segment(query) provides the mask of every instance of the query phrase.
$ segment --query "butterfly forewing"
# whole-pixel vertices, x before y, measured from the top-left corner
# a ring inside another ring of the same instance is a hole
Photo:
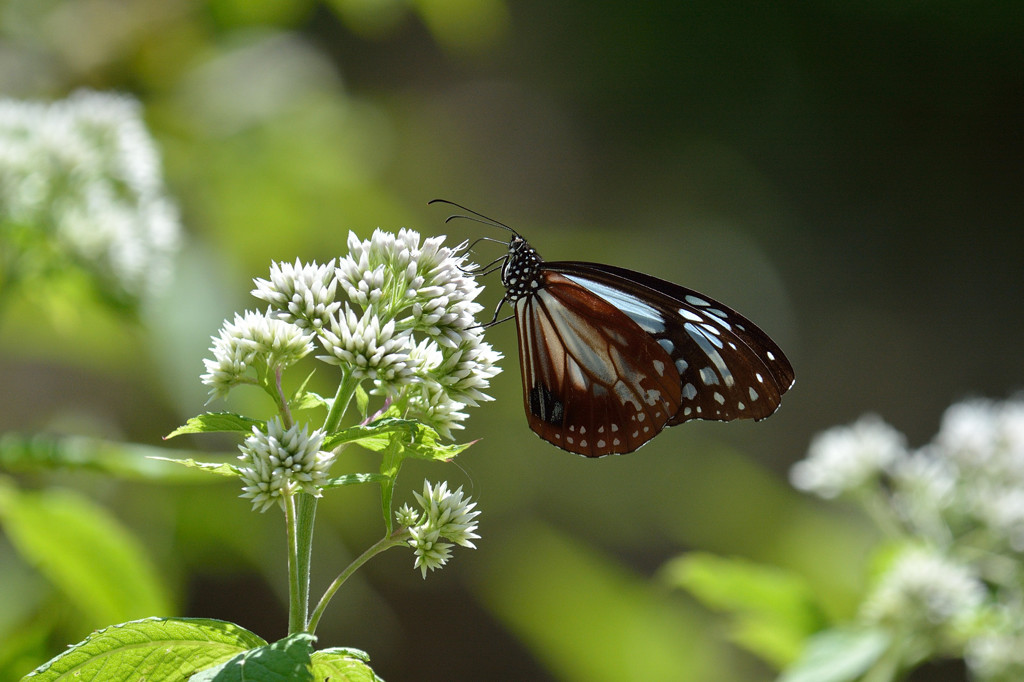
[[[700,293],[642,273],[600,264],[569,262],[544,263],[545,270],[557,272],[619,309],[666,351],[680,377],[681,406],[666,424],[672,426],[692,419],[729,420],[745,418],[762,419],[777,411],[782,395],[793,385],[793,369],[782,351],[764,332],[742,315]]]
[[[513,301],[518,333],[525,406],[531,428],[544,439],[571,452],[593,457],[631,452],[655,436],[681,409],[681,379],[667,350],[616,306],[568,278],[545,268],[539,275],[538,286],[532,294]]]

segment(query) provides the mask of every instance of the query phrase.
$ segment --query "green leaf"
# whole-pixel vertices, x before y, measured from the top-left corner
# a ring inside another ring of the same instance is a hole
[[[290,409],[294,412],[322,407],[327,408],[327,399],[313,392],[304,392],[295,395],[289,402]]]
[[[306,377],[300,386],[288,401],[289,406],[291,410],[296,411],[328,406],[328,401],[321,396],[313,392],[306,391],[306,387],[317,371],[313,369]]]
[[[154,568],[137,540],[108,512],[80,494],[70,491],[53,489],[40,492],[22,492],[10,485],[0,485],[0,517],[7,535],[17,550],[86,615],[90,622],[110,623],[171,611],[170,600]]]
[[[311,653],[315,637],[307,633],[296,633],[274,643],[240,653],[225,663],[203,671],[190,678],[190,682],[299,682],[314,679],[311,670]]]
[[[808,638],[824,626],[824,621],[809,585],[803,577],[778,567],[759,564],[744,559],[720,557],[712,554],[693,552],[668,562],[662,570],[668,581],[687,590],[709,607],[730,613],[734,621],[731,636],[738,643],[778,668],[784,667],[799,656]]]
[[[357,384],[355,390],[355,400],[358,411],[364,420],[366,419],[369,405],[369,396],[362,384]]]
[[[147,618],[108,627],[97,631],[23,678],[23,682],[30,680],[40,682],[82,680],[103,680],[107,682],[124,682],[142,680],[182,680],[196,672],[218,664],[240,653],[267,644],[260,637],[234,624],[218,620],[182,618]]]
[[[381,474],[369,473],[354,473],[347,474],[331,479],[324,484],[323,488],[340,487],[350,485],[365,483],[383,483],[387,481],[388,477]]]
[[[224,476],[233,477],[240,475],[239,468],[232,464],[228,463],[216,463],[200,462],[190,458],[182,459],[178,459],[159,457],[152,457],[155,459],[170,462],[190,468],[217,474]]]
[[[157,461],[155,457],[178,454],[185,456],[189,451],[118,442],[78,436],[62,437],[8,433],[0,436],[0,468],[14,472],[68,470],[95,472],[124,479],[163,483],[206,482],[206,478],[195,473]]]
[[[835,629],[823,631],[810,639],[802,657],[781,675],[778,682],[852,682],[861,678],[883,655],[891,644],[891,636],[883,629]]]
[[[163,438],[166,440],[184,434],[191,434],[217,432],[239,432],[250,433],[253,427],[265,430],[266,420],[259,420],[232,413],[204,413],[188,420],[186,424],[176,429]]]
[[[383,682],[368,665],[370,659],[366,653],[358,649],[337,647],[313,652],[312,657],[312,671],[315,680],[329,680],[333,682]]]
[[[454,457],[472,444],[442,444],[440,435],[431,427],[418,421],[388,417],[367,424],[349,427],[327,437],[322,446],[324,450],[332,450],[342,444],[354,443],[373,451],[382,451],[394,444],[398,444],[407,451],[407,455],[423,459],[447,461]]]

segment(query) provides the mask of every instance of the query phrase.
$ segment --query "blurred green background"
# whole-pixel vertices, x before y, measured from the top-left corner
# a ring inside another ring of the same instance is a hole
[[[863,555],[874,540],[868,523],[794,493],[785,474],[817,431],[874,410],[921,444],[933,434],[944,406],[969,395],[1004,397],[1021,387],[1024,233],[1024,15],[1018,2],[617,2],[557,0],[0,0],[0,95],[55,100],[80,87],[127,92],[141,99],[189,238],[170,295],[132,324],[97,307],[42,318],[30,306],[9,307],[0,323],[0,431],[80,433],[151,445],[203,406],[202,359],[223,318],[259,303],[247,293],[273,260],[328,260],[344,252],[347,233],[407,227],[457,240],[497,235],[474,222],[443,224],[447,209],[425,205],[433,197],[452,199],[516,227],[548,259],[595,260],[638,269],[705,292],[750,316],[780,343],[796,368],[797,382],[779,413],[765,423],[692,424],[668,431],[636,454],[591,462],[548,446],[528,431],[522,409],[513,325],[498,325],[488,336],[507,358],[491,392],[498,401],[474,410],[463,439],[482,439],[450,466],[409,463],[399,482],[398,503],[427,477],[465,486],[482,508],[479,550],[458,552],[448,568],[422,581],[408,552],[393,551],[373,561],[336,599],[321,626],[319,645],[363,647],[386,680],[770,680],[771,669],[728,644],[728,626],[687,596],[662,586],[657,569],[682,552],[697,549],[772,563],[808,576],[827,616],[847,616],[863,578]],[[23,476],[18,484],[76,488],[108,509],[138,537],[173,596],[174,614],[230,619],[272,640],[286,631],[284,536],[279,514],[253,515],[232,485],[167,486],[67,473]],[[103,624],[71,613],[0,535],[0,640],[31,623],[41,631],[37,664]],[[314,566],[314,594],[382,532],[374,489],[330,493],[321,507]],[[234,445],[207,437],[176,445],[226,452]],[[257,410],[244,392],[228,401],[227,409]],[[492,308],[502,292],[492,275],[483,302]],[[482,244],[476,253],[483,263],[501,254],[500,247]]]

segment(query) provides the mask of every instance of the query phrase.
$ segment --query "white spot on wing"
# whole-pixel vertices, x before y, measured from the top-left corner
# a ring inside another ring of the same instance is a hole
[[[704,318],[697,314],[685,308],[679,308],[678,311],[680,315],[689,321],[694,322],[703,322]]]
[[[723,347],[722,341],[717,337],[706,333],[699,327],[690,323],[685,323],[684,328],[688,334],[706,355],[718,371],[727,385],[731,385],[730,380],[732,374],[721,355],[717,349]]]
[[[663,316],[657,309],[629,293],[621,290],[576,274],[563,274],[565,277],[586,289],[622,311],[647,333],[652,334],[663,332],[665,328]]]

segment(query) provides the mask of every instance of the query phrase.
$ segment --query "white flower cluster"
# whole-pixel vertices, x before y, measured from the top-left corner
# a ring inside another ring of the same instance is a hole
[[[211,399],[215,397],[225,397],[232,387],[245,383],[257,383],[248,371],[252,367],[258,374],[285,368],[302,358],[313,350],[312,335],[294,324],[256,312],[246,311],[244,315],[236,314],[233,322],[226,322],[218,336],[213,339],[213,359],[203,359],[207,372],[200,379],[210,387]]]
[[[873,482],[907,452],[903,435],[874,415],[866,415],[850,426],[832,428],[816,436],[810,445],[808,457],[795,465],[791,472],[791,482],[799,489],[815,493],[824,498],[833,498],[844,492],[852,490]]]
[[[896,529],[904,548],[881,575],[860,613],[865,621],[891,626],[894,632],[912,633],[944,655],[962,654],[976,679],[990,681],[1024,679],[1024,572],[1024,396],[1006,401],[975,399],[954,404],[945,412],[937,435],[924,447],[909,450],[902,434],[873,416],[865,417],[850,426],[830,429],[813,440],[807,458],[791,468],[793,485],[827,499],[842,496],[861,501],[886,529]]]
[[[302,491],[318,497],[327,478],[327,473],[335,458],[331,453],[319,450],[325,434],[319,429],[308,435],[306,428],[297,424],[285,430],[280,420],[275,418],[266,425],[266,432],[254,426],[251,434],[239,448],[242,454],[238,457],[243,463],[239,469],[243,485],[242,497],[252,499],[253,508],[262,512],[277,503],[282,505],[284,496]]]
[[[31,244],[35,252],[21,261],[43,269],[58,269],[73,264],[86,270],[112,295],[138,300],[158,290],[169,277],[181,232],[176,206],[167,197],[160,170],[158,154],[142,120],[138,102],[126,96],[79,91],[67,99],[49,104],[0,99],[0,236],[7,230],[20,232],[21,238],[7,243]],[[25,277],[38,276],[39,272],[21,274]]]
[[[297,258],[294,264],[272,262],[269,280],[259,279],[255,281],[257,288],[252,292],[254,296],[267,302],[280,318],[301,328],[316,331],[329,327],[342,303],[336,299],[337,284],[334,259],[323,265],[304,266]]]
[[[371,392],[391,398],[408,417],[424,420],[448,438],[466,417],[464,409],[491,398],[485,394],[490,379],[500,371],[496,364],[502,356],[483,340],[483,330],[474,318],[482,307],[474,301],[482,289],[464,271],[466,264],[462,249],[443,246],[443,236],[421,240],[419,233],[404,228],[395,234],[377,230],[368,241],[349,234],[349,255],[326,264],[274,264],[269,279],[257,279],[253,295],[270,304],[268,315],[313,333],[325,352],[317,358],[338,365],[357,379],[373,382]]]
[[[866,416],[849,426],[834,427],[817,436],[811,443],[807,458],[795,464],[789,474],[795,487],[829,499],[886,483],[893,512],[917,534],[925,534],[942,543],[982,526],[1002,549],[1024,554],[1024,397],[1004,402],[976,399],[954,404],[944,414],[939,432],[931,443],[915,450],[908,449],[903,435],[874,415]]]
[[[442,567],[447,563],[454,545],[475,548],[472,540],[481,537],[475,533],[478,527],[475,519],[481,513],[475,510],[476,505],[463,495],[462,487],[449,492],[446,481],[434,486],[425,480],[423,495],[413,492],[422,511],[418,512],[406,504],[394,514],[399,525],[407,527],[411,536],[408,542],[415,554],[414,568],[419,568],[424,579],[428,570],[434,570]]]
[[[957,625],[956,621],[976,614],[986,598],[985,586],[971,567],[955,561],[933,549],[911,547],[901,553],[882,576],[878,584],[861,607],[861,615],[866,621],[901,625],[914,620],[917,629],[930,629]]]

